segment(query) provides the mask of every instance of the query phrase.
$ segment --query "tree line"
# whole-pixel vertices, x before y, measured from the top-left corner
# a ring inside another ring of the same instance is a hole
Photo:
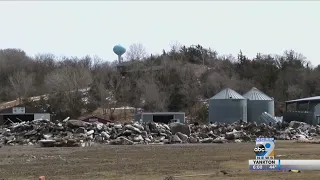
[[[302,54],[289,50],[280,55],[265,54],[257,53],[255,58],[250,59],[240,51],[236,58],[231,55],[221,55],[209,48],[205,48],[200,45],[185,46],[179,45],[173,45],[169,51],[164,50],[160,55],[147,54],[143,44],[133,44],[128,49],[125,55],[125,61],[119,65],[116,61],[112,62],[89,56],[83,57],[58,57],[52,54],[39,54],[33,57],[29,56],[22,49],[0,49],[0,103],[17,99],[20,103],[26,106],[35,106],[46,109],[51,112],[56,114],[57,118],[71,117],[76,118],[85,113],[90,113],[99,108],[103,109],[103,113],[113,118],[114,107],[128,106],[142,108],[146,111],[184,111],[192,118],[205,121],[207,117],[206,107],[203,102],[224,88],[229,87],[242,94],[255,86],[259,89],[275,99],[277,116],[282,114],[284,101],[304,97],[320,95],[320,66],[313,66]],[[37,101],[33,101],[30,97],[44,95]]]

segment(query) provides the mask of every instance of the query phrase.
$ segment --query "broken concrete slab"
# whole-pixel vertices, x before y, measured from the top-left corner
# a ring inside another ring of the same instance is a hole
[[[187,135],[188,136],[190,136],[191,131],[189,126],[188,124],[178,123],[171,123],[170,125],[170,129],[172,133],[173,134],[177,134],[175,133],[180,132]]]
[[[257,137],[274,137],[275,139],[290,140],[297,140],[299,139],[304,141],[312,139],[316,136],[320,135],[320,126],[314,126],[299,122],[285,123],[287,122],[278,123],[278,126],[271,126],[264,124],[237,122],[230,124],[219,123],[205,124],[187,124],[177,123],[165,124],[152,122],[146,123],[133,122],[124,124],[114,123],[103,124],[98,122],[90,123],[82,122],[78,120],[69,120],[58,122],[52,122],[45,120],[35,120],[35,121],[16,123],[0,127],[0,144],[7,145],[34,145],[38,144],[45,147],[58,146],[65,146],[69,147],[78,146],[84,147],[98,143],[117,145],[150,144],[192,143],[223,143],[227,142],[236,143],[252,141]]]
[[[85,127],[86,123],[84,121],[76,120],[68,120],[67,122],[67,126],[71,128],[76,128]]]

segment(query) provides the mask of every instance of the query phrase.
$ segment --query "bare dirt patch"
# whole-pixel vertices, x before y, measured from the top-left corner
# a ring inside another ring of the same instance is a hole
[[[239,144],[200,144],[178,145],[145,145],[123,146],[100,145],[95,147],[77,148],[46,148],[19,146],[11,147],[4,147],[0,149],[0,179],[11,180],[32,180],[36,179],[41,175],[45,176],[49,180],[66,180],[73,179],[85,180],[89,179],[102,180],[108,179],[139,180],[163,180],[167,177],[172,176],[176,176],[172,179],[200,180],[215,179],[262,179],[288,179],[319,178],[319,172],[315,171],[304,171],[301,173],[277,172],[250,172],[248,169],[248,159],[254,158],[253,147],[254,143],[243,143]],[[300,144],[289,141],[276,142],[276,155],[287,155],[281,159],[320,159],[319,144]]]

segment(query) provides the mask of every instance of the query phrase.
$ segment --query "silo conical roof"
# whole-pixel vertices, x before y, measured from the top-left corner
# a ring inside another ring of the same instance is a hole
[[[254,86],[253,88],[243,95],[243,97],[244,97],[250,100],[266,100],[268,101],[273,100],[273,99],[265,94],[256,88]]]
[[[218,93],[214,96],[209,99],[245,99],[245,98],[235,91],[229,88],[225,88],[227,89],[224,89]]]

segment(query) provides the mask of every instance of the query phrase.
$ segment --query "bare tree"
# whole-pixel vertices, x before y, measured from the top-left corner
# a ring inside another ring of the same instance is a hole
[[[168,97],[165,92],[162,92],[158,86],[154,81],[150,80],[143,80],[138,82],[138,86],[143,92],[142,97],[144,106],[147,107],[148,110],[161,111],[165,111],[168,99]]]
[[[188,65],[181,69],[180,68],[180,72],[181,78],[183,83],[182,84],[181,92],[184,96],[185,97],[186,107],[185,107],[190,115],[192,121],[193,115],[193,110],[195,105],[197,101],[197,98],[199,95],[198,91],[200,86],[200,83],[197,78],[194,70],[192,67],[193,66],[188,66]]]
[[[172,43],[171,41],[169,45],[171,50],[171,51],[176,52],[177,52],[181,49],[182,45],[177,41],[172,41]]]
[[[126,59],[130,61],[135,60],[141,60],[146,57],[147,53],[145,47],[140,43],[133,43],[135,44],[131,44],[128,49],[126,53]]]
[[[122,84],[123,86],[124,77],[120,75],[120,74],[116,72],[112,72],[109,76],[107,80],[107,89],[104,91],[107,91],[106,97],[105,98],[104,105],[106,105],[109,110],[109,115],[112,116],[115,110],[122,98],[121,97],[121,91],[120,89]],[[102,91],[104,90],[102,89],[101,89]]]
[[[113,116],[115,109],[123,99],[123,95],[122,88],[123,90],[123,85],[126,84],[125,79],[119,72],[109,66],[103,66],[105,67],[101,67],[95,75],[94,78],[95,79],[92,87],[94,88],[93,94],[96,98],[94,99],[97,101],[97,105],[102,109],[104,115],[109,114],[109,116]]]
[[[62,92],[66,91],[71,92],[78,91],[81,89],[86,88],[91,84],[92,80],[91,72],[87,69],[86,68],[70,67],[63,67],[65,68],[58,69],[47,75],[46,78],[45,82],[47,86],[51,92]]]
[[[9,77],[10,84],[14,93],[15,93],[16,97],[18,99],[19,105],[22,101],[22,98],[26,98],[33,84],[33,78],[34,78],[32,74],[28,74],[23,70],[17,72],[16,73]]]
[[[109,92],[108,103],[110,115],[112,117],[116,107],[118,107],[121,103],[125,102],[125,91],[129,85],[129,79],[123,76],[117,71],[112,71],[108,77],[107,82],[107,89]]]
[[[96,81],[98,82],[95,82],[96,92],[98,96],[98,102],[97,102],[99,107],[103,109],[102,110],[103,115],[107,114],[107,109],[110,109],[110,105],[114,103],[113,100],[115,99],[111,98],[110,97],[111,93],[107,90],[105,85],[104,82],[100,81]]]
[[[65,66],[64,68],[57,69],[50,73],[45,77],[45,84],[48,89],[50,93],[49,101],[51,101],[54,111],[67,115],[77,117],[81,114],[81,110],[84,108],[87,101],[85,101],[86,97],[87,89],[92,82],[92,78],[91,73],[88,68],[80,67]]]
[[[67,101],[69,105],[77,104],[76,101],[82,101],[82,99],[79,99],[84,93],[83,89],[85,89],[89,87],[89,86],[92,82],[92,78],[91,74],[89,70],[85,68],[71,67],[64,67],[64,68],[56,70],[46,76],[45,80],[46,88],[47,86],[49,92],[54,93],[61,93],[65,95],[66,101]]]
[[[11,101],[16,98],[20,101],[27,96],[49,94],[51,95],[47,103],[55,107],[56,112],[61,109],[62,118],[68,113],[75,116],[85,107],[81,100],[87,95],[81,89],[96,86],[95,96],[91,98],[95,101],[87,107],[91,110],[98,107],[103,108],[105,113],[114,111],[116,107],[126,105],[141,107],[141,101],[145,100],[145,106],[152,110],[184,110],[188,112],[194,106],[193,102],[198,98],[209,98],[222,89],[228,87],[242,93],[253,87],[256,87],[274,98],[277,103],[291,99],[320,95],[320,66],[314,68],[304,56],[293,51],[286,51],[281,55],[265,55],[258,53],[256,57],[251,59],[241,53],[238,58],[231,56],[218,56],[216,52],[198,45],[187,47],[173,41],[170,45],[170,50],[161,54],[148,57],[144,46],[140,43],[132,44],[128,49],[126,56],[127,60],[144,60],[126,64],[123,68],[122,73],[127,75],[125,79],[116,69],[117,63],[106,62],[98,57],[60,57],[50,54],[40,54],[34,57],[29,56],[21,49],[0,49],[0,101]],[[201,81],[200,88],[197,80]],[[76,113],[69,113],[73,109]]]

